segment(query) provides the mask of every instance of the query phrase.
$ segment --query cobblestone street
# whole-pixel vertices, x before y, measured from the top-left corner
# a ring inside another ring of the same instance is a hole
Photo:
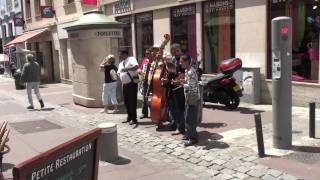
[[[148,161],[158,163],[167,168],[174,170],[175,173],[185,176],[191,179],[283,179],[287,180],[302,179],[306,179],[286,170],[272,168],[264,163],[264,159],[282,159],[287,155],[299,153],[292,150],[277,150],[272,148],[272,126],[271,121],[263,124],[266,155],[274,155],[263,159],[258,158],[256,150],[256,143],[255,128],[236,128],[222,132],[216,133],[212,133],[206,136],[200,136],[200,142],[197,146],[193,146],[185,148],[180,138],[171,136],[169,132],[157,132],[149,119],[144,120],[140,122],[140,126],[136,129],[132,129],[129,125],[120,123],[126,118],[125,114],[100,114],[96,112],[81,112],[68,107],[63,104],[55,104],[53,100],[46,102],[46,106],[52,109],[48,111],[27,111],[23,108],[26,106],[26,98],[23,91],[8,91],[4,89],[0,89],[0,95],[1,99],[0,104],[1,108],[0,115],[1,119],[8,119],[14,121],[29,119],[46,119],[52,122],[58,122],[77,129],[86,130],[96,127],[99,123],[108,122],[113,122],[117,124],[118,138],[118,143],[119,147],[148,160]],[[307,122],[308,109],[302,108],[294,107],[293,112],[293,144],[296,146],[317,146],[320,142],[318,139],[311,139],[307,138],[308,120]],[[261,105],[255,106],[243,103],[241,108],[248,108],[263,112],[271,111],[271,105]],[[50,85],[48,89],[58,87],[71,92],[71,86],[63,84]],[[48,96],[58,96],[60,92],[43,92],[44,100]],[[13,81],[0,81],[3,88]],[[10,170],[7,170],[5,175],[10,176]],[[203,109],[207,112],[211,109]],[[201,134],[201,127],[198,132]],[[227,115],[228,111],[223,112]],[[14,109],[8,107],[15,107]]]

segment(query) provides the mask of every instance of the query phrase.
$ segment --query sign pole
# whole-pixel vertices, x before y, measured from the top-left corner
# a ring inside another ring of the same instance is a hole
[[[277,17],[272,20],[272,86],[272,98],[273,120],[273,147],[281,149],[290,149],[292,145],[292,85],[291,81],[292,75],[292,22],[291,18],[287,17]]]

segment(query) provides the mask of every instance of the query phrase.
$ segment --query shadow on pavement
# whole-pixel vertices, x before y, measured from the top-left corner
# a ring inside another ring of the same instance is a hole
[[[3,163],[2,166],[2,171],[5,171],[13,168],[14,166],[14,164],[8,163]]]
[[[240,112],[242,114],[249,114],[260,113],[265,112],[265,111],[250,109],[252,108],[240,107],[236,109],[228,109],[224,106],[211,104],[206,104],[202,106],[204,107],[202,108],[205,108],[215,110],[229,111],[234,112]]]
[[[44,109],[40,109],[40,111],[52,111],[56,108],[42,108]]]
[[[315,153],[320,153],[320,148],[319,146],[315,147],[317,146],[299,146],[293,145],[292,148],[292,150],[300,152],[304,152]]]
[[[199,124],[198,127],[209,128],[220,128],[225,127],[228,125],[225,123],[203,123],[203,122]]]
[[[131,160],[123,157],[119,156],[119,159],[115,161],[109,163],[116,165],[125,165],[131,163]]]
[[[218,141],[224,137],[220,135],[220,134],[208,132],[209,131],[202,131],[198,132],[199,139],[199,143],[196,145],[203,146],[204,146],[204,149],[206,150],[215,149],[213,148],[221,149],[225,149],[230,147],[227,143],[220,141]]]

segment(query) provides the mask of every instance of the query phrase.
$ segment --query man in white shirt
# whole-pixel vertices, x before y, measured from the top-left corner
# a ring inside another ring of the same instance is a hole
[[[138,74],[139,65],[135,57],[129,57],[129,52],[127,48],[120,48],[119,51],[119,57],[121,61],[119,65],[118,72],[121,82],[122,82],[123,92],[124,103],[127,111],[127,120],[122,122],[124,123],[128,123],[135,126],[132,128],[136,128],[138,126],[137,117],[137,95],[138,87],[137,83],[133,82],[133,78],[137,76]]]

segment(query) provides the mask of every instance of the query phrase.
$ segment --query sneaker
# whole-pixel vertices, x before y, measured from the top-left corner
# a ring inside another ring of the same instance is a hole
[[[44,105],[43,100],[41,100],[39,101],[41,108],[44,108]]]
[[[31,106],[31,105],[26,108],[28,109],[34,109],[34,106]]]
[[[185,147],[190,146],[191,146],[197,143],[198,141],[193,139],[189,139],[184,145]]]

